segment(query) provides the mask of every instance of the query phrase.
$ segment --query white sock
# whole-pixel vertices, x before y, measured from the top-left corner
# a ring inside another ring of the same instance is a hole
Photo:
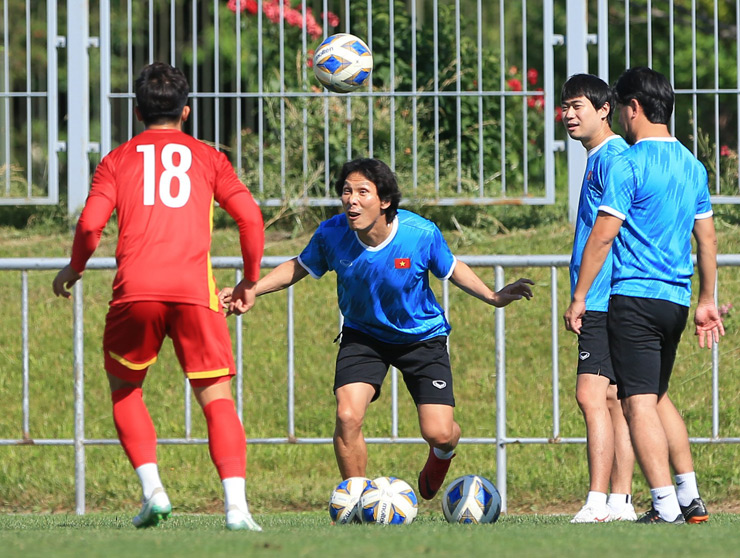
[[[245,484],[245,479],[240,477],[230,477],[232,478],[223,479],[222,484],[224,491],[224,499],[225,509],[226,513],[232,505],[246,513],[250,513],[246,499]]]
[[[594,491],[589,491],[587,497],[585,505],[595,507],[602,508],[607,505],[607,495],[608,494]]]
[[[439,449],[439,448],[433,447],[433,451],[436,457],[443,460],[448,460],[452,458],[454,454],[454,449],[449,451],[450,452],[445,452]]]
[[[678,500],[676,496],[676,491],[674,485],[651,489],[651,494],[653,506],[663,520],[670,521],[675,520],[677,516],[682,513],[680,509]]]
[[[675,475],[676,488],[679,505],[686,506],[690,505],[693,500],[700,497],[697,484],[696,475],[693,471],[689,473]]]
[[[158,471],[158,467],[157,463],[147,463],[136,468],[135,471],[139,477],[142,488],[142,492],[143,500],[148,500],[152,495],[155,489],[163,487]]]
[[[614,514],[620,514],[629,503],[631,505],[632,499],[630,494],[610,493],[607,500],[607,505]]]

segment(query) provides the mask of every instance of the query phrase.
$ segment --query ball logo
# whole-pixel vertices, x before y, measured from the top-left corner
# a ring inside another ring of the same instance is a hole
[[[445,381],[441,380],[432,380],[432,385],[436,388],[441,390],[445,388],[447,385]]]

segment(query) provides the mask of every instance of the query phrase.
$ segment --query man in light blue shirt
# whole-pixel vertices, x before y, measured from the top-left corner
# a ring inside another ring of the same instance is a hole
[[[321,224],[300,256],[282,264],[258,281],[257,296],[287,288],[308,275],[318,279],[328,271],[336,272],[338,304],[345,320],[336,365],[334,391],[337,403],[334,449],[342,479],[366,476],[367,450],[362,431],[363,419],[370,403],[378,398],[383,381],[391,364],[399,369],[417,407],[421,434],[430,446],[427,461],[419,476],[418,489],[423,498],[431,500],[441,487],[460,437],[460,428],[453,418],[454,399],[447,343],[450,326],[430,287],[429,272],[441,280],[449,280],[467,293],[493,306],[501,307],[521,298],[532,298],[531,280],[521,279],[494,293],[466,264],[454,258],[436,225],[414,213],[398,209],[401,193],[394,175],[386,164],[376,159],[357,159],[343,165],[335,184],[337,194],[341,197],[343,212]],[[231,311],[240,312],[238,302],[231,304]]]
[[[632,521],[637,519],[631,498],[634,457],[627,424],[617,397],[616,378],[611,362],[607,326],[607,315],[611,285],[612,259],[609,253],[586,298],[586,310],[578,340],[578,354],[576,398],[586,423],[586,442],[589,471],[589,491],[584,505],[570,522],[575,523],[594,523],[623,520]],[[582,253],[594,223],[603,194],[608,164],[614,157],[628,148],[628,144],[610,128],[614,106],[610,86],[594,75],[576,74],[567,80],[561,89],[561,105],[564,125],[570,137],[581,142],[588,155],[579,201],[570,269],[571,294],[575,289],[580,270]]]

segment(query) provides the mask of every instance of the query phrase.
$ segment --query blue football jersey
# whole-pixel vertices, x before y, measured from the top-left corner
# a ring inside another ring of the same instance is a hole
[[[338,304],[347,326],[367,334],[383,342],[399,344],[419,341],[450,333],[450,327],[429,283],[429,272],[439,279],[447,280],[453,272],[456,261],[441,233],[434,223],[406,210],[399,210],[388,238],[380,245],[373,247],[365,245],[349,227],[345,215],[341,214],[321,223],[298,260],[312,277],[319,278],[330,270],[336,272]]]
[[[612,294],[666,300],[684,306],[691,306],[691,277],[693,273],[691,238],[695,220],[712,217],[712,212],[706,170],[690,151],[674,138],[645,138],[613,159],[607,173],[605,190],[599,209],[624,221],[613,247],[614,261],[612,280]]]
[[[583,251],[594,224],[603,193],[607,168],[611,158],[630,147],[623,138],[614,134],[589,151],[579,201],[572,254],[570,265],[571,297],[575,289],[579,275]],[[610,251],[600,272],[592,284],[586,298],[586,310],[607,312],[611,287],[612,255]]]

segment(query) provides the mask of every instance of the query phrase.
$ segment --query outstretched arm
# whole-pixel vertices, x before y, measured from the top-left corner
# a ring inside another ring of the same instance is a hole
[[[252,302],[254,297],[282,290],[294,284],[308,275],[308,273],[298,262],[298,258],[294,258],[279,265],[257,282],[249,284],[246,279],[241,282],[234,288],[233,293],[227,288],[223,289],[219,295],[223,305],[229,304],[229,312],[238,315],[247,311],[251,306],[247,307],[241,304],[237,294],[247,294],[252,296]],[[241,285],[242,290],[238,293],[237,292]]]
[[[698,337],[700,347],[711,348],[713,343],[718,343],[720,336],[725,334],[723,324],[714,300],[714,289],[716,277],[716,264],[717,240],[712,217],[696,220],[693,231],[697,244],[697,265],[700,284],[698,304],[695,313],[694,320],[696,328],[695,333]]]
[[[530,279],[520,279],[513,283],[507,285],[497,292],[492,291],[474,272],[468,265],[458,260],[454,270],[450,277],[450,281],[465,292],[491,305],[498,307],[503,307],[514,301],[523,298],[531,299],[532,293],[530,286],[534,284]]]

